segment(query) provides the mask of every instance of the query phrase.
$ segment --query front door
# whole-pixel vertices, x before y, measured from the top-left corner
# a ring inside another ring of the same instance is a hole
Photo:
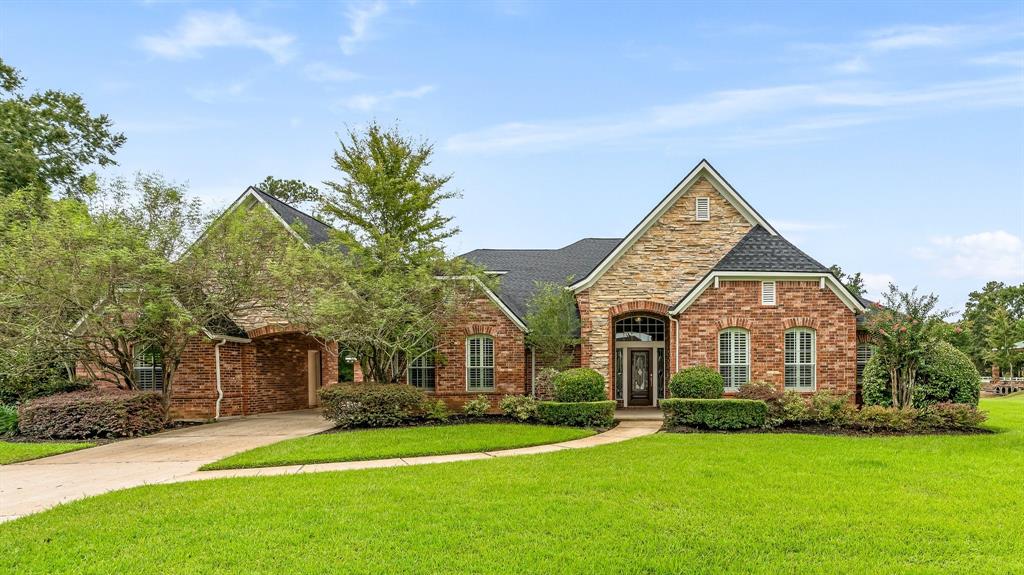
[[[652,389],[653,385],[652,354],[651,349],[629,349],[629,398],[628,405],[633,406],[652,405],[653,396]]]

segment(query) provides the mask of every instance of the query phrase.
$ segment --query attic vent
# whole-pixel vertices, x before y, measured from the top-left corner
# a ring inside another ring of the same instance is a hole
[[[710,213],[709,198],[705,197],[696,197],[696,221],[710,221]]]
[[[763,281],[761,287],[761,293],[762,305],[776,305],[776,283],[773,281]]]

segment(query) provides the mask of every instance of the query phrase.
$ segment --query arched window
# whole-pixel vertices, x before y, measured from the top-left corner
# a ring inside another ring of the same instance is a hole
[[[615,341],[631,341],[652,342],[665,341],[665,324],[664,320],[654,317],[646,316],[636,316],[619,319],[615,323]]]
[[[468,391],[494,391],[494,343],[492,337],[485,335],[475,335],[467,338],[466,343],[466,378]]]
[[[815,389],[816,377],[816,339],[814,330],[807,328],[795,328],[785,332],[784,348],[785,360],[785,388],[801,391],[811,391]]]
[[[428,391],[434,391],[436,387],[435,349],[431,349],[421,354],[411,361],[408,368],[408,383],[414,387]]]
[[[735,390],[749,381],[750,364],[749,359],[749,333],[745,330],[737,328],[731,328],[719,332],[718,365],[727,390]]]
[[[141,348],[135,355],[133,372],[135,383],[139,390],[146,391],[163,391],[163,373],[162,352],[157,346],[151,346],[147,348]]]

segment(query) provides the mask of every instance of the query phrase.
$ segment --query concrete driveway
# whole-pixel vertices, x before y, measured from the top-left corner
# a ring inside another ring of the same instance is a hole
[[[302,410],[230,419],[113,443],[79,451],[18,464],[0,466],[0,522],[46,509],[61,503],[114,490],[147,484],[168,482],[195,472],[200,466],[242,451],[287,439],[314,434],[333,427],[317,410]]]

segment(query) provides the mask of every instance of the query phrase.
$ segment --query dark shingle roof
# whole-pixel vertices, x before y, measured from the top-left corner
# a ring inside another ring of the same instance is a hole
[[[206,326],[207,331],[214,336],[223,336],[243,338],[248,338],[248,333],[230,318],[226,316],[220,316],[209,321]]]
[[[271,195],[252,186],[251,191],[256,194],[262,199],[290,226],[299,223],[307,230],[309,243],[314,244],[322,243],[328,240],[332,228],[314,217],[299,210]]]
[[[620,238],[586,238],[558,249],[526,249],[522,250],[480,249],[469,252],[460,256],[482,267],[487,271],[506,272],[499,276],[499,285],[496,294],[520,319],[525,319],[528,302],[536,290],[537,282],[555,283],[569,286],[568,278],[580,279],[589,274],[620,242]]]
[[[713,271],[774,272],[797,272],[828,273],[829,269],[803,252],[780,235],[773,235],[761,226],[755,226],[715,265]]]

